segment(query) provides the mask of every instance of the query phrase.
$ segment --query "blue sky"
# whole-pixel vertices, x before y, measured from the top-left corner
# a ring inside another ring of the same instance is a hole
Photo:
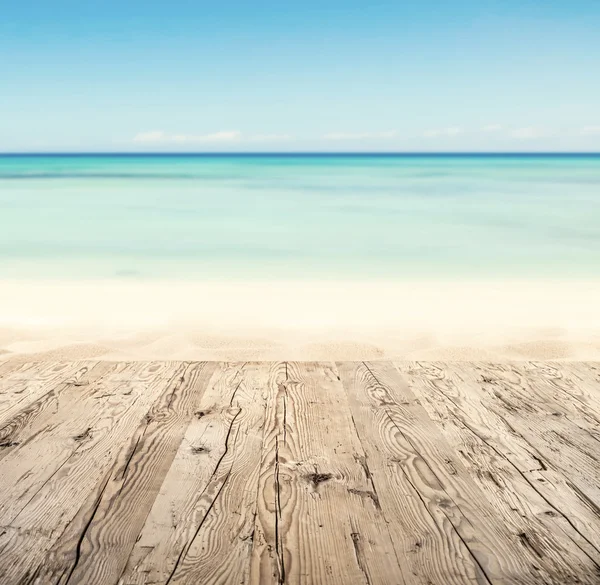
[[[600,3],[596,0],[431,0],[424,2],[337,0],[290,2],[267,0],[209,2],[140,0],[91,2],[56,0],[21,2],[0,0],[0,151],[263,151],[318,150],[323,151],[600,150]]]

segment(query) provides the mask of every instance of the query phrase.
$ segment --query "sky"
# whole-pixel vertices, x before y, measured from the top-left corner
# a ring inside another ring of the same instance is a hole
[[[75,0],[0,0],[0,152],[256,151],[600,151],[600,2],[594,0],[430,0],[424,2],[393,0],[305,0],[301,2],[258,0],[207,2],[200,0],[105,0],[98,2]]]

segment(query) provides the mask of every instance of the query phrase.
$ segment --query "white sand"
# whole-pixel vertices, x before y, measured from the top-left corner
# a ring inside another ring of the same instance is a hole
[[[511,359],[600,360],[600,280],[588,281],[368,282],[187,283],[183,282],[52,282],[0,281],[0,359],[78,359],[277,360],[385,359],[504,360]]]

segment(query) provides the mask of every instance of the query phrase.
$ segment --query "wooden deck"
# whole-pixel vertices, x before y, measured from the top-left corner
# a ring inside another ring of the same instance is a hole
[[[600,584],[600,364],[353,363],[54,363],[0,364],[0,581],[1,585],[49,584],[120,585],[230,584],[448,585],[461,584]]]

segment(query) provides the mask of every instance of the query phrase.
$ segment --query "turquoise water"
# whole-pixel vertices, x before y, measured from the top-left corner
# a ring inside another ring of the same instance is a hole
[[[299,156],[0,156],[0,278],[183,278],[198,279],[297,278],[550,277],[600,277],[600,156]]]

